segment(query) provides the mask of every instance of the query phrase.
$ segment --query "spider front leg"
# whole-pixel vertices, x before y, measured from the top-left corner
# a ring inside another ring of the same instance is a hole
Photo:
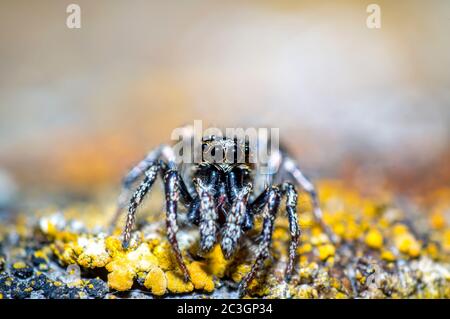
[[[135,217],[137,208],[151,188],[155,181],[160,167],[158,164],[154,163],[145,171],[145,177],[133,195],[130,200],[127,217],[125,228],[123,234],[123,238],[122,245],[125,249],[128,248],[132,230],[135,222]]]
[[[164,174],[164,183],[166,198],[166,220],[167,234],[169,242],[173,250],[178,263],[183,273],[185,282],[190,281],[190,276],[187,268],[183,260],[176,236],[178,230],[177,219],[177,204],[179,199],[180,193],[179,187],[180,183],[180,178],[177,171],[173,168],[168,170]]]
[[[131,187],[145,174],[147,170],[156,165],[159,159],[164,148],[169,147],[165,145],[161,145],[147,154],[143,160],[142,160],[129,171],[123,179],[122,184],[122,189],[120,194],[117,200],[116,210],[110,224],[111,231],[116,225],[122,211],[130,200]]]
[[[196,178],[193,180],[198,196],[194,202],[199,202],[199,217],[200,239],[200,249],[205,252],[210,251],[216,242],[218,226],[217,225],[218,215],[216,210],[214,198],[215,194],[215,187],[218,178],[217,173],[213,172],[209,179],[205,178]]]
[[[145,173],[145,177],[130,200],[126,224],[123,235],[123,240],[122,244],[124,248],[128,248],[131,236],[131,232],[135,222],[135,217],[137,208],[151,188],[157,176],[158,171],[162,171],[163,175],[166,198],[166,222],[168,238],[176,257],[178,263],[183,273],[185,279],[187,282],[190,278],[187,268],[182,258],[182,255],[177,243],[176,235],[178,228],[176,221],[177,217],[177,204],[181,194],[181,200],[186,205],[190,205],[192,199],[184,183],[180,178],[176,168],[175,155],[170,147],[164,145],[158,152],[159,156],[163,158],[159,164],[156,162],[151,163]]]
[[[226,259],[231,258],[238,245],[238,243],[243,232],[244,223],[248,220],[247,211],[247,205],[249,196],[252,189],[252,184],[244,179],[246,171],[238,169],[239,170],[234,170],[228,173],[226,177],[226,189],[227,195],[232,204],[230,211],[226,216],[226,220],[222,230],[221,248]]]
[[[265,198],[266,207],[263,214],[263,226],[261,234],[262,239],[260,245],[259,245],[256,259],[251,269],[242,280],[239,287],[239,295],[241,298],[246,291],[248,286],[248,285],[253,279],[265,261],[269,256],[274,225],[275,218],[279,207],[280,201],[280,190],[276,187],[270,187],[263,192],[260,196],[264,196],[262,197]],[[258,202],[258,199],[254,200]]]
[[[113,227],[120,214],[121,210],[126,206],[126,203],[131,186],[143,175],[146,176],[132,196],[129,201],[128,211],[126,224],[123,235],[123,240],[122,244],[124,248],[128,247],[132,229],[134,225],[136,212],[137,208],[151,188],[161,167],[159,163],[161,157],[172,166],[175,166],[175,156],[172,150],[169,146],[163,144],[147,154],[145,158],[129,171],[123,181],[123,189],[118,201],[117,210],[113,222]]]
[[[112,231],[115,227],[122,211],[126,207],[127,203],[130,199],[131,192],[131,188],[155,162],[158,162],[161,157],[173,157],[174,155],[172,150],[167,144],[162,144],[147,154],[144,159],[132,168],[123,179],[121,192],[117,200],[116,210],[110,224],[110,230]],[[180,132],[185,141],[193,139],[194,133],[194,128],[190,125],[181,128]],[[181,195],[187,204],[192,199],[184,185],[180,185],[181,189]]]
[[[243,232],[242,229],[246,221],[247,207],[248,198],[252,189],[252,185],[253,184],[249,183],[243,187],[236,190],[236,194],[233,200],[230,212],[227,216],[225,225],[223,229],[222,234],[221,247],[226,259],[229,259],[237,248],[239,240]]]
[[[290,183],[286,182],[287,183],[283,183],[282,188],[283,195],[287,196],[286,197],[286,210],[288,217],[289,223],[289,227],[291,238],[289,249],[289,259],[285,274],[287,280],[291,280],[290,279],[294,266],[295,259],[297,255],[297,251],[298,243],[300,236],[300,229],[297,218],[297,209],[298,197],[297,192],[294,186]]]
[[[283,167],[294,179],[306,192],[310,195],[313,206],[313,211],[314,219],[318,222],[325,232],[329,238],[333,243],[337,243],[338,239],[332,230],[324,223],[322,211],[319,202],[317,192],[315,188],[313,183],[304,175],[296,163],[291,158],[287,157],[286,158],[283,163]]]

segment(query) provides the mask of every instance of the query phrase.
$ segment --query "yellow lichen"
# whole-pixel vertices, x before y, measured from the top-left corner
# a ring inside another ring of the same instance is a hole
[[[329,242],[329,240],[327,236],[322,230],[320,227],[316,226],[317,227],[313,227],[311,231],[311,236],[310,240],[311,244],[315,246],[327,243]]]
[[[227,267],[229,263],[225,258],[221,249],[220,245],[215,245],[213,248],[205,257],[207,261],[208,268],[208,272],[213,275],[219,278],[220,278],[224,277]]]
[[[250,270],[251,269],[251,265],[245,264],[240,264],[242,265],[238,265],[238,266],[234,272],[232,273],[231,278],[232,278],[234,282],[240,282],[244,277]]]
[[[23,262],[16,262],[13,264],[13,268],[16,269],[22,269],[26,267],[26,264]]]
[[[366,283],[366,279],[367,279],[358,269],[356,272],[356,276],[355,276],[358,281],[363,285]]]
[[[397,236],[396,235],[395,242],[397,247],[399,251],[411,257],[416,257],[420,255],[421,250],[421,246],[419,242],[414,238],[414,236],[408,233],[404,233]]]
[[[298,249],[298,252],[300,255],[311,252],[313,247],[312,246],[310,243],[305,243],[301,245],[300,245]]]
[[[87,254],[82,253],[79,257],[78,256],[77,263],[81,266],[82,266],[86,268],[104,267],[110,260],[109,256],[105,256],[104,258],[96,258]]]
[[[53,251],[62,263],[68,265],[77,263],[77,255],[75,251],[74,246],[72,243],[67,244],[57,241],[51,246]]]
[[[362,214],[370,218],[375,217],[377,210],[376,206],[369,200],[364,200],[362,204]]]
[[[355,221],[351,220],[349,220],[344,234],[343,233],[343,237],[347,240],[352,241],[360,237],[360,236],[362,232],[361,228],[359,227]]]
[[[118,254],[123,252],[122,245],[122,243],[120,239],[114,236],[110,236],[105,239],[105,245],[106,249],[111,256],[113,257],[117,255]]]
[[[369,289],[362,289],[367,296],[383,296],[381,290],[370,288],[377,285],[363,268],[357,269],[357,259],[367,257],[373,260],[375,267],[380,267],[379,280],[386,274],[386,284],[393,297],[403,297],[412,295],[390,277],[396,271],[394,261],[407,259],[408,263],[419,263],[426,257],[432,262],[442,262],[449,259],[445,252],[450,252],[450,230],[446,228],[445,214],[449,206],[433,206],[429,216],[429,223],[434,231],[422,251],[422,243],[404,223],[405,212],[391,207],[383,201],[364,198],[357,192],[347,189],[347,184],[331,182],[321,185],[319,192],[322,202],[324,221],[340,239],[332,244],[321,224],[314,220],[310,200],[307,195],[301,193],[299,207],[299,220],[302,232],[297,251],[299,256],[291,283],[287,283],[288,289],[280,283],[288,256],[290,238],[287,218],[276,218],[270,257],[262,269],[269,269],[264,275],[262,270],[248,286],[248,296],[282,296],[288,291],[293,297],[322,298],[343,298],[352,297],[350,279],[342,278],[340,266],[348,260],[355,262],[356,285],[365,285]],[[182,255],[191,276],[191,282],[184,282],[182,273],[171,247],[163,232],[144,229],[135,232],[132,238],[138,238],[129,249],[123,249],[118,229],[115,235],[106,237],[85,233],[74,233],[60,225],[66,225],[56,218],[41,222],[42,231],[52,243],[48,245],[62,264],[77,264],[84,268],[105,268],[108,272],[108,286],[121,292],[131,289],[135,283],[142,284],[157,297],[169,293],[185,293],[197,290],[212,292],[223,277],[239,283],[250,270],[255,259],[252,249],[237,250],[236,255],[230,260],[225,259],[218,243],[210,252],[201,252],[194,236],[180,228],[180,246]],[[450,295],[450,289],[430,290],[424,288],[413,295],[420,297]],[[262,221],[258,218],[255,230],[249,232],[249,238],[256,238],[262,227]],[[35,258],[48,258],[49,252],[41,251],[35,253]],[[405,288],[416,280],[405,275]],[[158,218],[149,216],[148,222],[153,223]],[[267,268],[270,262],[274,267]]]
[[[332,229],[337,236],[342,237],[344,236],[346,231],[345,224],[341,222],[337,222],[337,223],[332,224]]]
[[[121,269],[119,268],[114,271],[110,272],[107,277],[108,279],[108,286],[113,289],[120,291],[125,291],[130,290],[133,284],[135,273],[126,268],[125,269]]]
[[[169,243],[168,242],[164,242],[154,248],[152,252],[153,252],[154,256],[157,258],[159,267],[163,269],[164,270],[171,270],[177,267],[177,264],[173,257],[171,248]]]
[[[212,277],[205,272],[205,269],[209,269],[208,268],[207,264],[200,262],[193,262],[187,266],[191,277],[191,280],[195,288],[200,290],[202,289],[208,292],[212,292],[214,289],[214,283]]]
[[[158,267],[153,267],[148,273],[145,279],[144,286],[149,289],[151,290],[152,294],[159,296],[161,296],[165,294],[167,289],[167,279],[165,273]]]
[[[129,252],[125,255],[125,257],[130,265],[134,268],[136,272],[148,272],[152,268],[159,265],[159,259],[151,252],[147,243],[142,243],[136,249]]]
[[[341,292],[337,292],[335,296],[336,299],[349,299],[349,297],[345,294]]]
[[[431,217],[431,226],[435,229],[441,229],[445,228],[446,224],[445,218],[444,217],[441,213],[437,212],[435,212]]]
[[[276,227],[273,233],[273,236],[272,236],[274,240],[280,240],[285,241],[289,240],[290,235],[286,229],[280,227]]]
[[[372,229],[366,234],[365,239],[365,243],[370,247],[375,249],[379,249],[382,247],[383,243],[383,237],[380,231],[376,229]]]
[[[311,228],[314,222],[312,214],[304,214],[300,215],[299,219],[298,219],[300,227],[303,229],[306,229]]]
[[[393,226],[392,231],[395,237],[396,236],[403,235],[408,233],[409,232],[408,227],[403,224],[397,224]]]
[[[151,253],[147,243],[142,243],[137,248],[126,253],[119,253],[116,251],[115,257],[106,265],[106,269],[110,272],[108,275],[108,284],[111,288],[122,291],[130,289],[133,284],[134,279],[138,273],[144,273],[149,271],[158,266],[158,259]]]
[[[48,260],[48,257],[47,252],[46,252],[43,250],[38,250],[33,253],[33,254],[35,258],[41,258],[45,260]]]
[[[318,247],[318,252],[319,258],[323,261],[330,257],[334,256],[335,252],[335,247],[331,244],[325,244]]]
[[[390,262],[392,262],[396,260],[396,258],[395,256],[391,251],[387,250],[383,250],[380,257],[384,260]]]
[[[308,299],[315,299],[319,298],[319,296],[318,291],[314,288],[308,285],[302,285],[290,291],[293,298]]]
[[[450,253],[450,229],[447,229],[444,234],[443,237],[443,246],[444,250],[448,253]]]
[[[167,282],[167,287],[170,292],[175,293],[185,293],[193,291],[194,287],[194,285],[190,282],[185,282],[182,275],[179,272],[175,271],[168,271],[164,274],[166,274]]]
[[[309,281],[312,279],[314,273],[319,269],[319,265],[317,263],[313,262],[308,264],[306,260],[303,264],[302,262],[299,268],[299,277],[304,280]]]
[[[426,251],[431,258],[436,259],[439,257],[439,250],[438,246],[434,243],[429,243],[426,248]]]

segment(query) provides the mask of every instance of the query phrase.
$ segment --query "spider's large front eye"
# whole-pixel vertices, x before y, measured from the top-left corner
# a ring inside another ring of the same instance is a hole
[[[222,163],[224,158],[224,148],[220,145],[216,145],[211,151],[211,155],[214,159],[214,162],[217,163]]]
[[[209,145],[204,149],[203,154],[203,159],[205,162],[214,163],[221,163],[223,162],[224,154],[223,148],[219,145]]]
[[[224,154],[225,158],[225,162],[229,164],[237,163],[237,158],[236,156],[238,152],[237,153],[236,148],[234,145],[226,148],[225,149]]]

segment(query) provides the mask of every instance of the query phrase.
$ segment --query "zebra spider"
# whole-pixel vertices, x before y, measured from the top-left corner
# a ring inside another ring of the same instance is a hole
[[[128,211],[126,225],[123,234],[123,248],[128,247],[135,220],[136,210],[152,187],[159,173],[163,179],[166,205],[166,220],[167,236],[185,280],[189,282],[190,276],[179,248],[176,235],[178,230],[177,219],[179,203],[187,209],[187,218],[190,223],[199,227],[201,251],[207,252],[218,242],[226,259],[230,259],[236,251],[243,235],[254,227],[254,216],[261,215],[263,220],[259,243],[254,264],[239,285],[239,296],[246,292],[247,287],[269,256],[275,220],[281,201],[284,197],[290,232],[289,257],[286,269],[286,277],[288,281],[293,271],[300,234],[297,216],[297,192],[294,185],[298,185],[309,194],[312,200],[314,217],[324,229],[332,241],[336,240],[328,227],[324,225],[315,187],[305,176],[288,153],[283,150],[278,150],[270,154],[267,166],[271,168],[265,174],[261,174],[261,165],[252,161],[251,146],[247,139],[238,139],[212,135],[201,138],[201,160],[195,163],[177,163],[174,148],[164,144],[153,150],[126,175],[123,181],[123,190],[120,197],[114,223],[128,202]],[[132,185],[142,180],[130,199]],[[193,133],[187,127],[188,137],[192,139]],[[242,154],[242,161],[238,161],[237,154]],[[219,153],[221,160],[216,160]]]

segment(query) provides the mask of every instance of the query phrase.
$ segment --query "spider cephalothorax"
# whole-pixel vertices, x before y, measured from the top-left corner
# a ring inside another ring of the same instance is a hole
[[[240,293],[245,292],[248,284],[260,269],[265,259],[269,257],[274,223],[281,201],[284,197],[291,238],[289,249],[289,259],[286,270],[286,275],[288,279],[293,271],[300,232],[297,217],[297,192],[290,180],[299,185],[311,195],[314,207],[314,217],[323,225],[316,192],[313,185],[303,174],[295,162],[283,151],[277,151],[270,154],[267,165],[273,168],[262,175],[259,162],[252,162],[252,155],[248,141],[232,138],[211,136],[202,138],[201,149],[202,156],[198,163],[178,163],[172,147],[163,145],[152,151],[128,173],[124,180],[124,191],[119,198],[118,213],[126,204],[130,188],[139,178],[144,177],[129,201],[127,220],[123,236],[123,247],[128,247],[135,218],[136,209],[150,189],[159,172],[163,178],[166,201],[166,216],[167,236],[186,281],[191,278],[183,260],[176,236],[178,229],[177,222],[178,202],[186,208],[189,222],[199,227],[200,235],[200,247],[204,252],[209,250],[219,242],[225,258],[229,259],[237,250],[243,235],[254,227],[254,216],[261,215],[263,219],[260,242],[258,247],[254,264],[250,271],[243,279],[240,285]]]

